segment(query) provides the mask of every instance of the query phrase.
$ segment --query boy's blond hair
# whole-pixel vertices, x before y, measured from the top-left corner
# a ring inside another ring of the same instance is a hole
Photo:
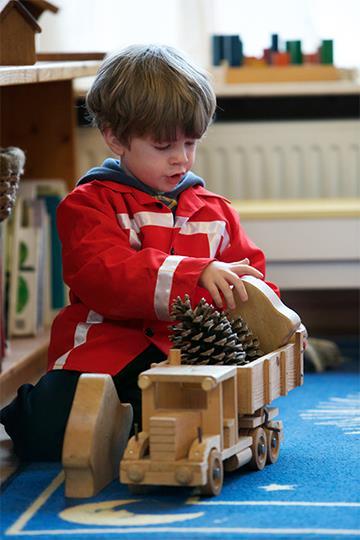
[[[95,125],[101,130],[109,126],[121,144],[129,145],[132,137],[150,135],[157,141],[174,141],[178,130],[182,131],[186,137],[199,138],[203,135],[212,119],[216,105],[216,98],[206,72],[193,64],[172,47],[155,45],[133,45],[106,59],[101,66],[94,82],[87,95],[86,105]]]

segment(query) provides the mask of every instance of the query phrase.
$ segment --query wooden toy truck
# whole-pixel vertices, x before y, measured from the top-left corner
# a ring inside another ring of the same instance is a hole
[[[130,406],[119,402],[113,382],[109,375],[85,374],[80,377],[65,434],[62,459],[65,475],[65,494],[69,497],[92,497],[118,474],[120,462],[120,481],[135,491],[146,485],[198,486],[203,494],[218,495],[222,488],[224,470],[234,470],[248,463],[259,471],[268,463],[274,463],[278,459],[282,437],[282,422],[275,419],[279,409],[268,407],[271,402],[303,383],[303,351],[306,332],[297,314],[285,306],[265,283],[250,276],[242,277],[248,293],[248,301],[244,303],[237,298],[236,309],[230,314],[234,317],[240,315],[259,339],[261,348],[266,354],[245,366],[193,366],[180,364],[181,354],[179,350],[171,350],[168,360],[140,374],[139,385],[142,391],[142,431],[128,439],[132,416]]]
[[[139,375],[139,385],[142,391],[142,431],[130,439],[120,464],[120,481],[129,485],[130,490],[137,491],[137,486],[150,485],[198,486],[202,494],[218,495],[223,487],[223,470],[232,471],[248,463],[255,469],[263,469],[266,463],[274,463],[278,459],[282,437],[282,422],[275,419],[279,409],[267,406],[275,399],[303,383],[303,343],[305,332],[297,315],[283,305],[266,285],[252,278],[246,278],[249,298],[246,310],[251,311],[253,302],[258,303],[261,297],[263,308],[256,318],[260,326],[254,324],[250,327],[259,335],[261,346],[267,349],[288,339],[285,345],[277,347],[252,363],[242,366],[180,365],[181,357],[180,351],[172,349],[167,362],[155,366]]]

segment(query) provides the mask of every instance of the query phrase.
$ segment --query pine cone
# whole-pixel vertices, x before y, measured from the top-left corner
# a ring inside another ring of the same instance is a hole
[[[171,315],[172,319],[179,322],[169,328],[174,332],[169,339],[174,343],[174,347],[182,350],[182,363],[187,364],[201,364],[212,365],[216,364],[231,365],[241,365],[245,363],[245,353],[239,339],[226,315],[218,311],[203,298],[196,307],[192,309],[189,296],[185,295],[184,302],[179,296],[173,303]]]
[[[19,183],[20,176],[23,174],[23,169],[25,162],[25,154],[20,148],[12,147],[0,148],[0,222],[7,218],[10,214],[15,204]]]
[[[258,339],[251,331],[248,327],[245,321],[240,317],[230,322],[231,323],[233,330],[237,335],[242,346],[246,354],[246,359],[248,363],[264,355],[260,348],[260,344]]]

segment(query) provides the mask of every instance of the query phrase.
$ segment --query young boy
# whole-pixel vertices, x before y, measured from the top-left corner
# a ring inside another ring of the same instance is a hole
[[[1,420],[14,442],[15,451],[24,460],[60,460],[64,433],[78,379],[82,372],[107,373],[113,377],[120,400],[132,403],[135,422],[140,423],[140,391],[137,386],[137,376],[152,363],[165,358],[171,345],[168,337],[171,306],[174,299],[189,293],[193,306],[203,297],[221,308],[234,308],[233,288],[244,302],[248,298],[240,276],[247,274],[263,279],[265,270],[264,255],[247,237],[227,199],[205,190],[203,180],[191,172],[198,141],[205,133],[215,111],[216,99],[206,74],[169,46],[131,46],[104,61],[87,97],[87,108],[109,147],[120,160],[107,159],[102,166],[89,171],[60,205],[58,212],[58,228],[63,250],[64,279],[70,289],[70,304],[58,315],[53,324],[49,352],[49,371],[36,386],[25,385],[20,388],[16,399],[2,411]]]

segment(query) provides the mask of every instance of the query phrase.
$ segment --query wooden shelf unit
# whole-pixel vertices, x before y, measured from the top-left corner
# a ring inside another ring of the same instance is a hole
[[[76,173],[75,158],[75,102],[73,94],[73,78],[95,75],[101,61],[73,61],[38,62],[30,66],[0,66],[0,106],[2,117],[0,132],[0,147],[17,146],[23,149],[26,154],[25,173],[20,182],[26,182],[26,178],[39,179],[44,178],[49,179],[54,178],[65,179],[70,189],[74,185]],[[3,362],[0,377],[0,403],[2,407],[11,400],[20,385],[27,382],[35,382],[46,369],[46,360],[49,337],[49,330],[43,332],[35,338],[21,338],[11,339],[9,352]]]
[[[19,85],[34,83],[39,83],[64,80],[71,80],[78,77],[90,76],[95,74],[99,66],[99,61],[94,61],[79,60],[75,61],[41,61],[37,62],[33,65],[27,66],[0,66],[0,86]]]
[[[76,173],[75,144],[74,132],[75,128],[75,102],[73,92],[73,79],[80,77],[95,75],[100,64],[100,61],[82,61],[66,61],[38,62],[31,66],[0,66],[0,105],[2,113],[2,119],[0,133],[0,146],[18,146],[24,150],[27,158],[24,179],[29,178],[39,179],[44,178],[60,178],[65,180],[70,188],[74,185]]]

